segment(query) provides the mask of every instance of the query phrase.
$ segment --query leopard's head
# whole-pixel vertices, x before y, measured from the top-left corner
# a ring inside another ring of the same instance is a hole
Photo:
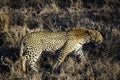
[[[88,33],[90,37],[90,41],[95,42],[97,42],[99,44],[103,42],[103,37],[101,33],[99,31],[95,30],[88,30]]]

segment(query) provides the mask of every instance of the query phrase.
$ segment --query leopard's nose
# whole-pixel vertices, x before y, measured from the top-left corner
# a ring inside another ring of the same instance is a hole
[[[99,42],[96,43],[101,44],[103,42],[103,38],[97,41]]]
[[[99,44],[100,44],[103,42],[101,41],[96,42]]]

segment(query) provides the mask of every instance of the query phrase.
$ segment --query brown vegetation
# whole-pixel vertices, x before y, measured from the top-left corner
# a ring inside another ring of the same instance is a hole
[[[48,80],[46,79],[53,80],[119,80],[120,78],[120,24],[119,26],[120,20],[120,9],[119,11],[120,5],[120,1],[118,0],[113,1],[109,0],[60,0],[62,1],[56,0],[0,0],[0,56],[3,56],[8,58],[8,60],[13,61],[12,65],[14,69],[18,68],[18,72],[17,74],[13,76],[15,80],[18,79],[24,80],[25,79],[19,77],[19,74],[23,74],[18,66],[20,65],[19,60],[19,48],[20,42],[23,36],[28,33],[35,31],[53,31],[57,32],[60,31],[64,31],[72,27],[81,27],[83,26],[89,29],[94,29],[99,30],[102,34],[104,38],[104,40],[102,44],[97,46],[91,43],[85,44],[83,48],[87,62],[83,62],[77,61],[73,55],[69,55],[65,60],[60,67],[61,68],[57,71],[61,72],[58,74],[46,74],[49,70],[50,69],[50,65],[54,63],[54,53],[50,54],[52,52],[49,52],[42,56],[40,62],[40,71],[38,74],[31,76],[33,71],[29,71],[28,75],[26,80],[30,79],[33,80]],[[12,68],[12,67],[10,68],[0,63],[0,80],[8,80],[9,77],[10,79],[12,74],[10,72]]]

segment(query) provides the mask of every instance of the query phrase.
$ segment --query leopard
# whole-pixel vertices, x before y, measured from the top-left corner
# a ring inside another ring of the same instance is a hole
[[[29,33],[24,36],[21,42],[20,49],[20,56],[22,59],[22,63],[23,71],[26,71],[27,67],[26,66],[27,63],[29,67],[34,71],[38,71],[38,66],[37,62],[39,58],[40,58],[43,51],[49,51],[54,52],[59,49],[63,49],[60,52],[60,53],[57,59],[53,65],[53,69],[59,68],[57,67],[60,66],[68,54],[74,51],[74,54],[79,56],[81,59],[84,58],[84,54],[82,50],[83,45],[86,43],[93,42],[97,42],[99,44],[103,42],[103,37],[101,33],[97,30],[93,29],[90,29],[78,27],[79,28],[71,28],[70,30],[66,31],[59,32],[55,32],[41,31]]]

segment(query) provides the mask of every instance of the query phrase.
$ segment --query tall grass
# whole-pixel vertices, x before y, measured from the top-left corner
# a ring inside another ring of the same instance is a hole
[[[1,0],[0,5],[0,56],[2,55],[14,61],[18,60],[19,50],[19,45],[22,38],[25,34],[35,31],[52,31],[54,32],[65,31],[72,27],[84,27],[90,29],[95,29],[101,32],[104,38],[103,44],[96,46],[93,44],[85,44],[83,47],[84,55],[85,53],[86,62],[78,62],[74,56],[69,55],[62,64],[59,70],[60,74],[46,74],[47,71],[49,71],[50,67],[54,62],[54,53],[50,54],[52,52],[48,52],[47,57],[43,55],[39,63],[40,68],[40,72],[38,74],[31,76],[32,75],[32,71],[28,72],[27,79],[24,80],[48,80],[46,79],[53,80],[119,80],[120,78],[120,27],[119,23],[120,19],[120,17],[118,9],[119,5],[117,4],[120,4],[118,0],[115,1],[107,0],[96,1],[92,0],[89,1],[87,0],[84,3],[84,0],[69,0],[65,1],[63,0],[59,1],[55,0],[16,0],[10,0],[12,1],[5,0]],[[0,80],[7,80],[10,76],[9,69],[7,66],[3,66],[0,62]],[[14,79],[19,79],[19,77],[15,76],[14,75]],[[97,4],[101,3],[101,5]],[[21,64],[16,65],[17,66]]]

